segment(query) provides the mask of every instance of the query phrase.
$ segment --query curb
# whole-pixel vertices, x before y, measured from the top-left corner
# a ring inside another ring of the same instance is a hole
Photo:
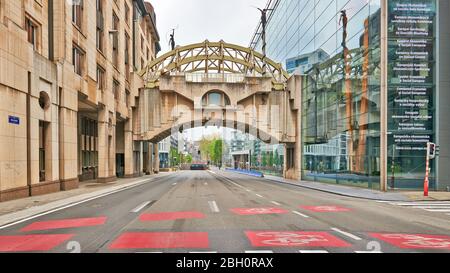
[[[90,201],[116,193],[140,186],[152,182],[158,178],[163,178],[169,175],[164,175],[156,177],[151,177],[126,184],[113,187],[79,195],[77,195],[38,206],[28,208],[14,212],[0,215],[0,230],[20,223],[35,218],[66,208],[72,207]]]
[[[394,199],[386,199],[378,198],[364,197],[356,195],[341,193],[329,190],[321,189],[305,185],[297,184],[294,183],[281,181],[266,177],[264,177],[266,180],[284,184],[289,185],[295,186],[308,189],[332,194],[340,196],[355,198],[366,200],[378,201],[397,202],[417,202],[415,201],[406,200]]]

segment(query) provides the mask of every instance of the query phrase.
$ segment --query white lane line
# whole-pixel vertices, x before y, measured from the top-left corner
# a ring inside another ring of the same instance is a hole
[[[164,252],[134,252],[137,254],[161,254]]]
[[[259,194],[254,194],[258,197],[263,198],[263,196]]]
[[[205,181],[204,186],[208,186],[208,183],[206,182]]]
[[[177,184],[178,183],[173,183],[172,186],[176,186]]]
[[[314,254],[325,253],[329,253],[328,251],[324,250],[299,250],[299,253],[308,254]]]
[[[246,251],[244,252],[246,253],[250,253],[248,254],[253,253],[273,253],[273,251],[271,250],[248,250]]]
[[[416,209],[450,209],[450,206],[414,206],[416,207],[411,207],[409,208]]]
[[[390,203],[391,205],[404,206],[423,206],[427,205],[434,206],[449,206],[450,204],[450,202],[413,202],[409,203]]]
[[[381,251],[354,251],[354,253],[363,254],[369,254],[384,253]]]
[[[362,240],[361,238],[357,236],[347,232],[341,230],[337,228],[332,228],[330,229],[341,234],[355,240]]]
[[[251,190],[247,189],[246,190],[247,192],[251,192]]]
[[[304,214],[297,211],[292,211],[293,213],[305,218],[309,218],[309,216]]]
[[[31,220],[37,218],[63,210],[82,204],[111,195],[117,193],[131,189],[142,185],[150,179],[145,179],[147,180],[141,180],[136,182],[136,184],[109,192],[102,194],[76,202],[75,202],[71,204],[56,208],[42,213],[36,214],[32,216],[4,225],[0,227],[0,230]]]
[[[281,204],[275,201],[271,201],[272,204],[279,206],[281,206]]]
[[[220,211],[216,202],[217,201],[208,201],[211,211],[215,213],[219,213]]]
[[[426,211],[433,212],[450,212],[450,209],[425,209]]]
[[[238,184],[234,182],[229,181],[232,183],[232,184],[243,189],[247,189],[241,185]]]
[[[219,253],[216,251],[206,251],[202,252],[188,252],[191,254],[206,254],[211,253],[212,254]]]
[[[210,170],[207,171],[211,173],[213,174],[216,174],[214,171]]]
[[[137,213],[150,204],[153,201],[149,201],[145,202],[140,205],[132,210],[131,211],[131,212],[136,213]]]

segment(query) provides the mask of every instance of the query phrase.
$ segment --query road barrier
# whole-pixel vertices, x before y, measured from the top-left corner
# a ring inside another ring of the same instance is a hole
[[[246,175],[248,175],[256,177],[260,177],[260,178],[264,177],[264,174],[261,172],[249,170],[237,169],[231,168],[227,168],[224,170],[234,172]]]

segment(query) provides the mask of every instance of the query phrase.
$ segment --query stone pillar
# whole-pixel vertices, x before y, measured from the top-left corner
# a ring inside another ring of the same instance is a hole
[[[109,113],[107,109],[103,108],[104,109],[99,109],[98,116],[98,179],[97,179],[99,183],[103,183],[113,181],[115,180],[115,150],[114,139],[115,131],[110,128],[109,119]],[[114,163],[112,162],[111,157],[114,157]]]
[[[160,163],[159,158],[159,148],[158,143],[153,143],[153,151],[154,156],[153,169],[154,173],[159,173],[159,167]]]
[[[153,144],[149,142],[148,142],[146,146],[147,146],[146,149],[147,147],[146,153],[147,157],[146,162],[147,163],[146,170],[146,175],[152,175],[153,173]]]
[[[134,177],[135,175],[134,169],[133,146],[133,137],[132,126],[132,122],[129,118],[125,123],[124,128],[124,140],[125,144],[124,145],[125,149],[124,153],[125,161],[125,177]]]

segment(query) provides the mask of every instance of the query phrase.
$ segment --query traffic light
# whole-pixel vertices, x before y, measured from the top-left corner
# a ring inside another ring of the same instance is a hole
[[[436,147],[437,147],[435,143],[429,143],[429,150],[428,148],[429,155],[428,153],[429,159],[434,159],[436,156]]]

